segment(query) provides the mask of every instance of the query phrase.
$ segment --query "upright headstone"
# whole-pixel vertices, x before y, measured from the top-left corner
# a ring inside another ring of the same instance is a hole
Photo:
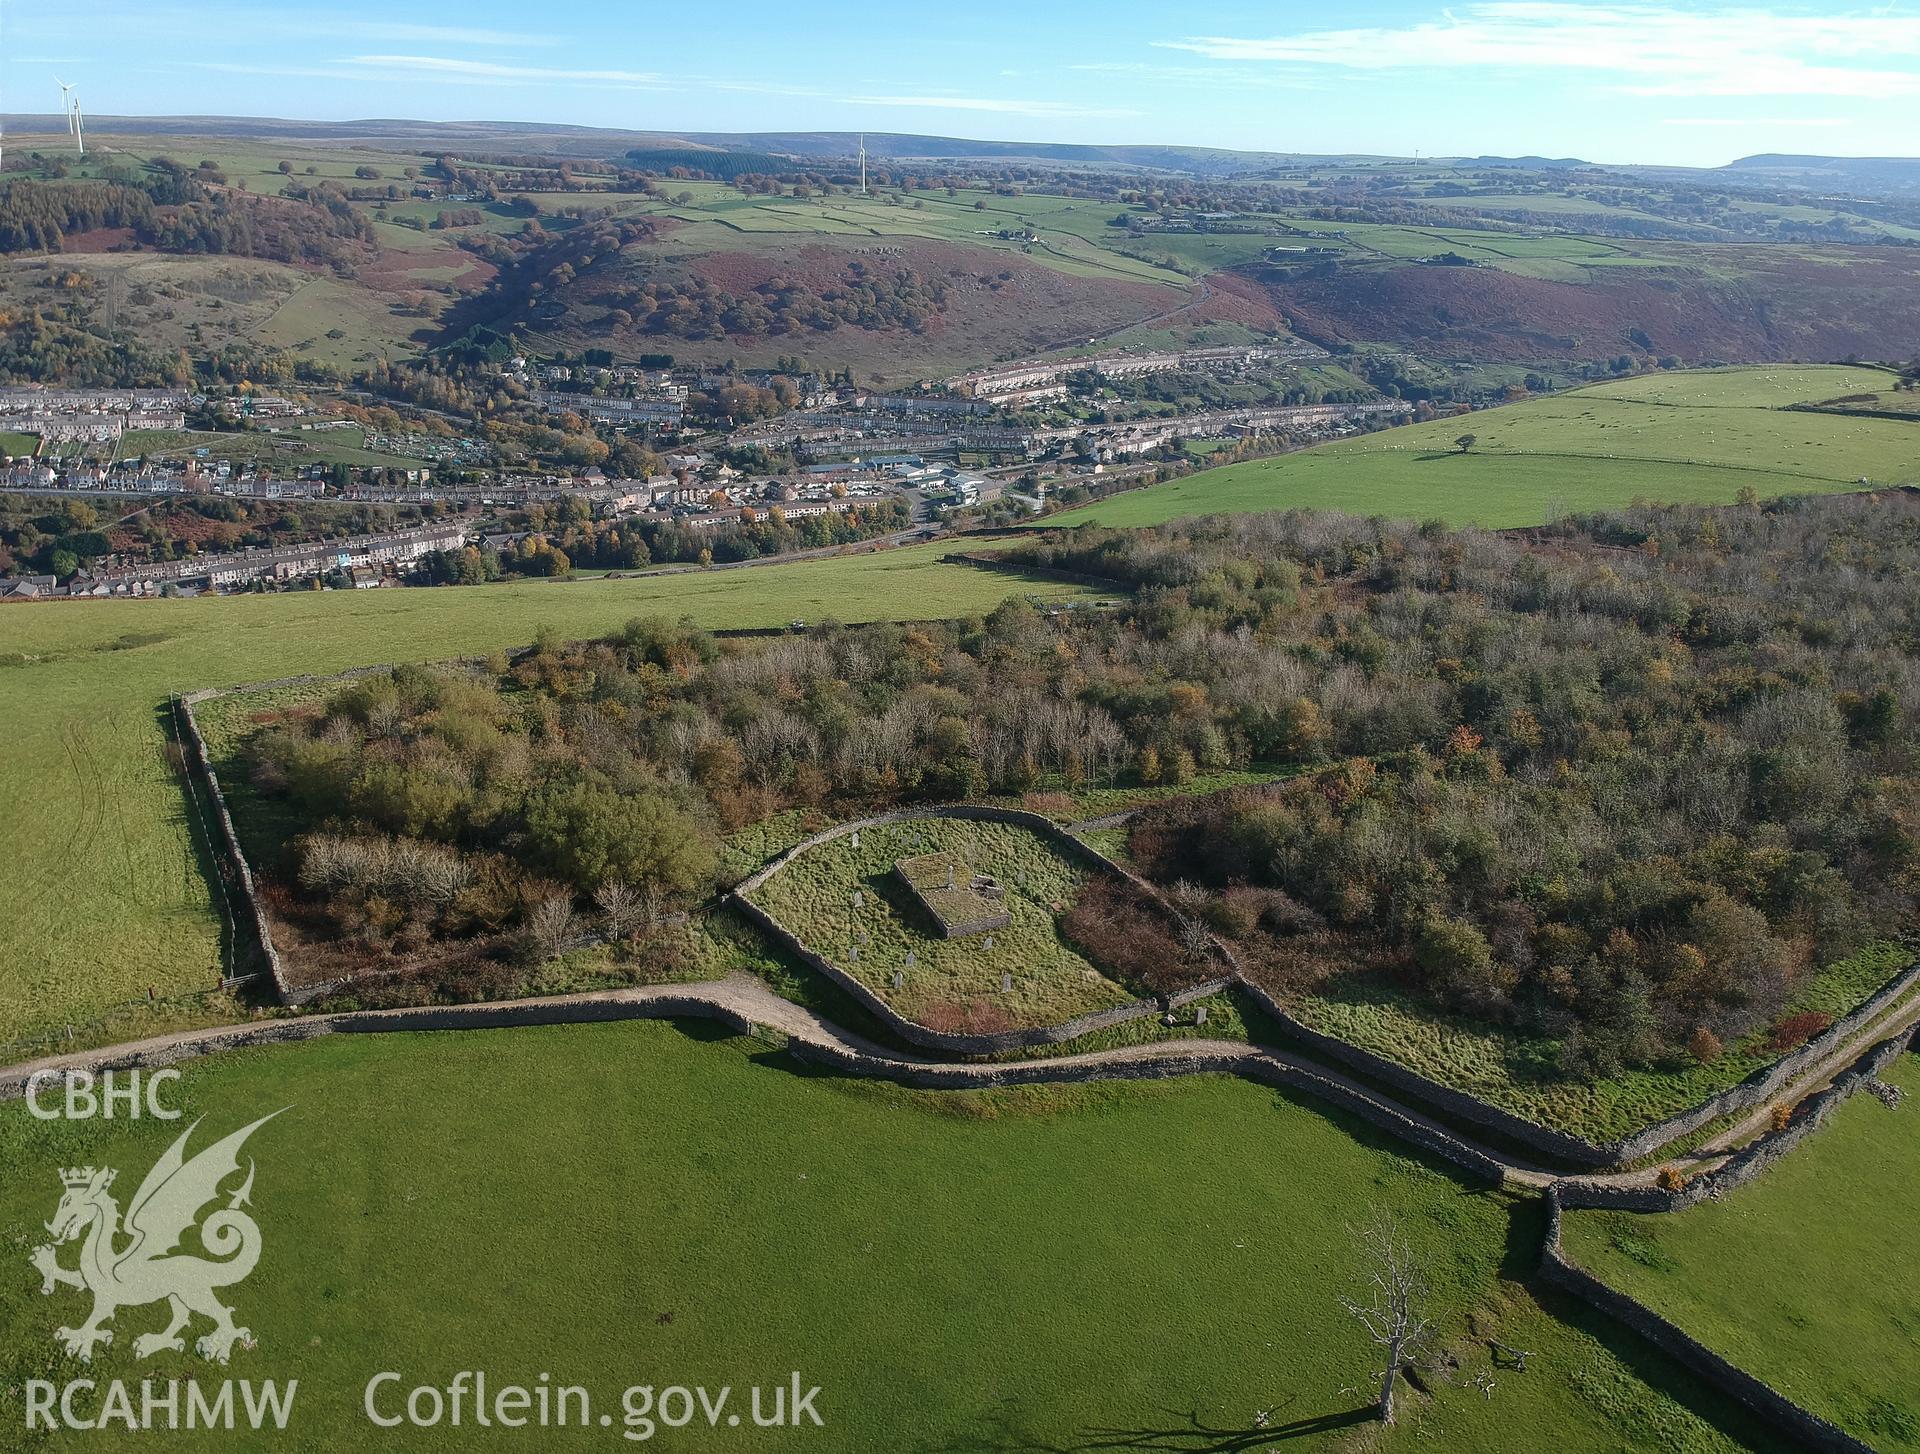
[[[985,937],[984,945],[985,949],[990,951],[994,948],[995,938],[991,933]]]
[[[910,950],[906,952],[905,963],[907,967],[913,967],[916,963],[916,955],[915,951]]]
[[[1204,1005],[1196,1008],[1196,1016],[1195,1021],[1196,1025],[1203,1025],[1207,1023],[1208,1015],[1208,1008]]]
[[[856,944],[850,947],[849,954],[850,962],[857,962],[859,955],[859,946]]]
[[[1003,993],[1010,993],[1013,987],[1013,976],[1009,973],[1003,973],[1001,980],[1001,988]]]
[[[897,969],[893,972],[891,980],[892,987],[897,990],[903,987],[904,981],[904,973]]]
[[[864,902],[864,892],[856,890],[852,896],[852,907],[856,910],[862,909]]]
[[[855,829],[851,835],[851,847],[855,850],[859,850],[861,842],[859,830]]]

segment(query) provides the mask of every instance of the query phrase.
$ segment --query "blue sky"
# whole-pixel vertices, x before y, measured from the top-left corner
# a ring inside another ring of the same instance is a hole
[[[662,130],[866,129],[1023,140],[1185,143],[1271,150],[1421,154],[1542,153],[1600,160],[1712,165],[1759,150],[1913,155],[1920,84],[1920,0],[1880,0],[1867,6],[1505,0],[1440,5],[1418,0],[1356,0],[1344,5],[979,0],[975,5],[653,4],[322,0],[317,4],[84,0],[0,0],[0,110],[51,113],[59,100],[52,73],[76,84],[90,114],[236,114],[328,119],[394,117],[562,122]]]

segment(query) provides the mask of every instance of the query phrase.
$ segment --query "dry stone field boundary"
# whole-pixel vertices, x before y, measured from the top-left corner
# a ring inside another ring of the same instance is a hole
[[[666,1018],[704,1018],[784,1048],[798,1059],[846,1074],[883,1078],[927,1089],[982,1089],[1000,1086],[1226,1073],[1313,1097],[1490,1182],[1541,1188],[1550,1217],[1542,1254],[1542,1276],[1614,1318],[1746,1405],[1801,1446],[1822,1451],[1871,1452],[1864,1444],[1788,1399],[1641,1304],[1569,1262],[1559,1247],[1562,1206],[1629,1206],[1659,1212],[1690,1203],[1681,1194],[1553,1175],[1513,1162],[1413,1109],[1323,1066],[1241,1042],[1189,1041],[1139,1046],[1003,1064],[940,1062],[907,1058],[851,1034],[743,975],[703,985],[642,987],[545,999],[287,1017],[165,1036],[0,1069],[0,1101],[21,1097],[33,1082],[77,1071],[159,1067],[226,1050],[300,1041],[329,1034],[414,1032]],[[1708,1196],[1754,1176],[1822,1126],[1833,1106],[1861,1089],[1895,1057],[1920,1045],[1912,1026],[1878,1044],[1804,1104],[1794,1123],[1726,1159],[1720,1177],[1700,1177]],[[1628,1192],[1653,1191],[1652,1197],[1628,1200]]]
[[[1242,977],[1241,985],[1287,1036],[1326,1060],[1370,1078],[1470,1126],[1507,1138],[1546,1158],[1597,1171],[1624,1167],[1654,1154],[1677,1139],[1726,1116],[1764,1106],[1800,1076],[1842,1048],[1920,987],[1920,961],[1913,963],[1841,1019],[1794,1050],[1723,1091],[1616,1142],[1595,1142],[1547,1127],[1442,1084],[1372,1052],[1304,1025],[1260,987]]]

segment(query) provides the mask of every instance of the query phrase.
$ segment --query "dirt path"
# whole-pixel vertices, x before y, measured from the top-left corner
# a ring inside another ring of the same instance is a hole
[[[994,1063],[941,1061],[898,1052],[861,1037],[780,996],[756,978],[737,974],[712,982],[638,987],[540,1000],[350,1012],[270,1020],[157,1036],[73,1054],[47,1057],[0,1069],[0,1100],[21,1096],[32,1078],[71,1070],[164,1065],[222,1050],[302,1040],[328,1034],[397,1032],[701,1015],[772,1029],[847,1072],[957,1089],[1090,1078],[1154,1078],[1203,1073],[1235,1073],[1266,1083],[1296,1087],[1347,1110],[1362,1104],[1404,1140],[1420,1146],[1445,1137],[1496,1168],[1505,1182],[1542,1189],[1556,1180],[1626,1186],[1653,1185],[1657,1169],[1570,1177],[1513,1158],[1327,1066],[1282,1050],[1239,1042],[1196,1038]],[[1871,1045],[1920,1022],[1920,992],[1914,993],[1812,1066],[1774,1099],[1791,1105],[1826,1086]],[[1686,1157],[1696,1171],[1711,1168],[1766,1129],[1770,1109],[1761,1107]]]

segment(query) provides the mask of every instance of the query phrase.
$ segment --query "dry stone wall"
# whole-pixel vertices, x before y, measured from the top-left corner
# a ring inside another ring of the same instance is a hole
[[[1569,1209],[1597,1208],[1653,1213],[1682,1210],[1709,1198],[1717,1198],[1753,1180],[1765,1168],[1819,1129],[1838,1106],[1864,1089],[1899,1056],[1920,1047],[1920,1029],[1910,1028],[1875,1044],[1827,1086],[1798,1105],[1785,1128],[1765,1134],[1733,1154],[1714,1169],[1695,1177],[1676,1190],[1642,1186],[1627,1187],[1571,1179],[1555,1184],[1560,1204]]]
[[[1319,1056],[1383,1084],[1447,1118],[1492,1133],[1551,1160],[1593,1170],[1614,1169],[1657,1152],[1659,1148],[1716,1119],[1767,1103],[1787,1084],[1885,1012],[1887,1008],[1920,983],[1920,962],[1915,962],[1826,1031],[1741,1082],[1681,1112],[1618,1141],[1598,1142],[1549,1128],[1440,1083],[1374,1053],[1304,1025],[1258,985],[1243,979],[1243,987],[1287,1036]]]
[[[1870,1024],[1894,1002],[1920,984],[1920,961],[1914,962],[1833,1026],[1773,1063],[1758,1070],[1734,1086],[1685,1111],[1655,1123],[1609,1147],[1617,1162],[1630,1162],[1652,1154],[1661,1147],[1717,1119],[1767,1103],[1798,1075]]]
[[[788,1047],[796,1058],[819,1064],[843,1074],[886,1079],[922,1089],[979,1089],[1030,1084],[1162,1079],[1200,1074],[1233,1074],[1280,1089],[1305,1092],[1354,1115],[1402,1141],[1431,1152],[1473,1175],[1498,1184],[1506,1174],[1499,1161],[1443,1129],[1411,1118],[1387,1102],[1305,1068],[1287,1065],[1252,1047],[1201,1051],[1174,1050],[1163,1056],[1113,1060],[1053,1060],[996,1065],[909,1063],[835,1044],[796,1039]]]
[[[208,790],[220,834],[217,850],[223,853],[246,908],[246,926],[263,960],[264,972],[270,979],[277,997],[285,999],[287,989],[280,957],[275,947],[268,919],[259,898],[253,873],[241,845],[214,767],[192,710],[195,704],[224,694],[217,690],[200,691],[178,699],[178,715],[184,725],[188,750],[188,770],[198,774]],[[229,982],[238,983],[255,978],[255,974],[232,975]]]
[[[650,993],[643,998],[615,993],[472,1005],[429,1006],[268,1019],[211,1031],[190,1032],[60,1057],[57,1069],[37,1072],[29,1065],[0,1070],[0,1101],[23,1097],[30,1079],[41,1073],[53,1078],[65,1072],[159,1068],[227,1050],[300,1042],[334,1034],[411,1032],[610,1022],[638,1019],[715,1019],[737,1034],[754,1034],[755,1024],[749,1017],[694,989],[683,993]]]
[[[1826,1454],[1876,1454],[1870,1446],[1783,1395],[1762,1380],[1735,1365],[1633,1297],[1615,1289],[1567,1259],[1562,1251],[1560,1231],[1562,1204],[1558,1187],[1548,1189],[1549,1215],[1541,1270],[1544,1280],[1563,1289],[1615,1319],[1806,1448]]]

